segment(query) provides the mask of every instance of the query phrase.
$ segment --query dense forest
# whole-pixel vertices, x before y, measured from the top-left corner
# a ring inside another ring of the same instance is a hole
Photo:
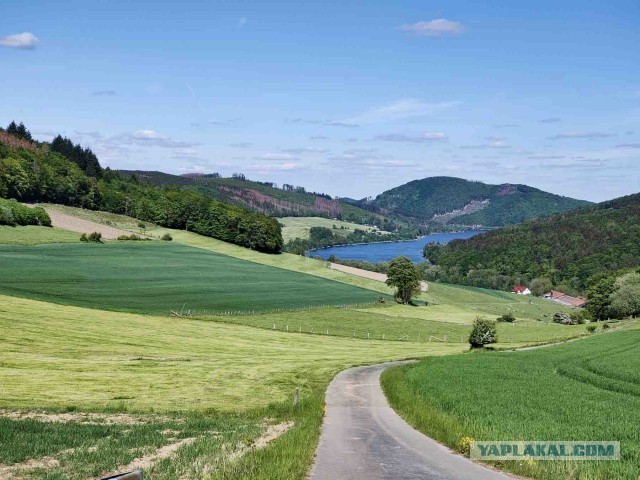
[[[451,177],[431,177],[413,181],[380,194],[374,199],[367,199],[356,202],[350,201],[360,207],[385,215],[393,214],[414,221],[431,224],[481,225],[485,227],[496,227],[518,223],[548,215],[572,210],[588,204],[588,202],[552,194],[524,185],[493,185]]]
[[[177,186],[159,187],[140,183],[135,177],[121,175],[108,169],[102,169],[94,153],[58,135],[51,144],[32,141],[31,135],[23,125],[17,126],[13,121],[6,130],[0,129],[0,197],[25,202],[49,202],[128,215],[166,227],[188,230],[249,248],[270,253],[280,252],[283,245],[280,224],[269,216],[215,200],[204,194]]]
[[[455,240],[444,246],[435,244],[425,246],[424,252],[426,259],[433,265],[426,269],[425,274],[429,279],[455,283],[510,290],[514,283],[555,286],[558,290],[585,292],[593,283],[595,276],[613,272],[626,268],[640,266],[640,194],[635,194],[574,211],[492,231],[466,240]]]

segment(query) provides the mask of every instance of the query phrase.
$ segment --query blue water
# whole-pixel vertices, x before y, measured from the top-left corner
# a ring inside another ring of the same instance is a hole
[[[470,230],[465,232],[431,234],[412,241],[404,241],[349,245],[333,247],[317,250],[312,250],[306,253],[307,256],[318,256],[326,260],[330,255],[334,255],[342,259],[346,259],[376,262],[389,261],[398,256],[407,256],[415,262],[419,262],[423,261],[422,252],[424,245],[431,243],[447,243],[452,240],[457,239],[468,239],[484,231]]]

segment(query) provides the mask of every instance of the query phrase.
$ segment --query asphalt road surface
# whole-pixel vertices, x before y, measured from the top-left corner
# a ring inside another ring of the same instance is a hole
[[[316,462],[311,473],[311,480],[397,480],[412,479],[445,480],[505,480],[515,478],[481,465],[455,453],[409,426],[388,404],[379,382],[381,372],[387,368],[405,362],[393,362],[379,365],[351,368],[338,374],[327,389],[326,400],[327,409],[316,457]]]

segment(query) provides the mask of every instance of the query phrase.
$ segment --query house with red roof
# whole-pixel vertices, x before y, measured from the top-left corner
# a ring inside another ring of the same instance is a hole
[[[522,295],[530,295],[532,294],[530,290],[525,286],[519,285],[521,286],[514,286],[512,290],[512,293]]]

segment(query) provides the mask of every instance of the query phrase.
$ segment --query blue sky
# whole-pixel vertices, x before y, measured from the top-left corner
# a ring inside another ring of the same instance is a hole
[[[112,168],[149,169],[178,173],[196,172],[245,173],[248,178],[300,185],[329,194],[362,198],[414,179],[437,175],[449,175],[495,183],[523,183],[561,194],[598,201],[640,191],[640,4],[636,1],[443,2],[419,1],[284,1],[74,1],[58,2],[27,0],[3,5],[0,12],[0,124],[23,120],[38,139],[48,140],[58,131],[94,149],[103,164]]]

